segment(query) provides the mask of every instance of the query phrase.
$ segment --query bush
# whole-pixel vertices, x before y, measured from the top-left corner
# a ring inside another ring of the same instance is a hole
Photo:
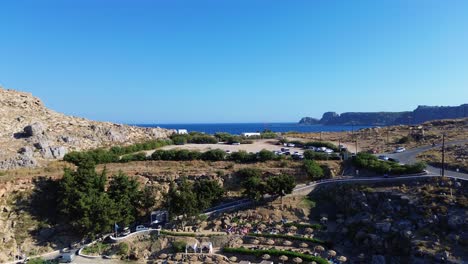
[[[124,155],[119,161],[121,163],[125,163],[133,161],[143,161],[147,160],[147,158],[146,153],[142,152],[140,152],[140,153]]]
[[[304,153],[304,158],[310,160],[340,160],[340,157],[337,153],[329,154],[321,152],[317,152],[310,150],[305,150]]]
[[[310,179],[315,180],[316,180],[320,179],[324,177],[324,172],[323,170],[318,163],[312,160],[304,160],[303,164],[303,168]]]
[[[268,161],[271,160],[276,160],[277,158],[277,157],[273,152],[268,150],[262,149],[258,154],[258,160],[262,162]]]
[[[255,162],[256,160],[256,154],[250,153],[245,152],[247,151],[239,150],[241,151],[233,152],[230,156],[230,160],[240,163],[248,163]]]
[[[242,168],[235,173],[237,177],[241,178],[242,179],[247,179],[252,177],[256,177],[261,178],[262,176],[262,172],[260,169],[256,168]]]
[[[366,169],[380,174],[389,174],[393,175],[412,174],[419,173],[423,172],[426,167],[426,163],[420,162],[413,164],[409,164],[401,165],[395,162],[379,160],[378,158],[371,154],[367,153],[358,153],[352,163],[357,167],[362,169]]]
[[[174,253],[176,253],[185,252],[186,244],[187,246],[186,242],[180,241],[173,241],[172,244],[172,248]]]
[[[141,151],[154,149],[171,144],[172,144],[172,140],[153,140],[145,142],[141,143],[137,143],[129,146],[115,146],[107,150],[102,148],[80,152],[75,151],[68,153],[64,156],[64,161],[70,162],[78,166],[81,164],[92,161],[95,164],[101,164],[118,162],[121,160],[120,156]],[[125,158],[123,162],[133,161],[135,159],[139,159],[143,158],[141,154],[134,154],[137,156],[124,156]]]
[[[187,137],[181,136],[174,136],[173,138],[172,136],[172,140],[174,144],[175,145],[185,145],[187,142]]]
[[[118,244],[117,253],[115,254],[119,255],[124,256],[128,254],[129,249],[129,245],[127,243],[123,242]]]
[[[201,159],[207,161],[220,161],[225,160],[226,156],[226,152],[222,150],[218,149],[213,149],[215,150],[210,150],[205,152],[201,154]]]

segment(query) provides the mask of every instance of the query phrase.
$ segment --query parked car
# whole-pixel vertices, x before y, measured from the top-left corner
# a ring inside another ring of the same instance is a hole
[[[398,159],[392,158],[388,158],[388,162],[389,161],[397,163],[401,163],[400,162]]]
[[[287,146],[290,147],[295,147],[295,144],[291,143],[288,143]]]
[[[378,155],[378,159],[386,161],[390,160],[388,159],[390,158],[384,155],[380,155],[379,157]]]
[[[126,236],[130,234],[131,232],[129,227],[125,227],[122,229],[122,233],[121,231],[120,236]]]
[[[226,150],[227,155],[228,154],[231,154],[231,151],[230,150]]]
[[[332,149],[330,149],[326,148],[324,151],[325,153],[330,154],[334,152]]]
[[[239,142],[233,142],[232,145],[241,145],[241,143]]]
[[[400,153],[405,151],[407,150],[403,147],[398,147],[395,149],[395,153]]]
[[[145,225],[139,225],[138,226],[137,225],[135,229],[138,233],[138,231],[148,230],[150,228],[143,226]]]
[[[64,253],[62,254],[58,257],[55,259],[60,263],[70,263],[74,260],[76,256],[74,252],[69,252],[71,253]]]

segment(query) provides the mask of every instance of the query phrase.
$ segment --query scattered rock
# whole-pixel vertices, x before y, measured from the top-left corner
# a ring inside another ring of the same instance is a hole
[[[25,127],[24,129],[24,133],[26,137],[30,137],[42,135],[44,132],[44,126],[42,123],[38,122],[34,123]]]

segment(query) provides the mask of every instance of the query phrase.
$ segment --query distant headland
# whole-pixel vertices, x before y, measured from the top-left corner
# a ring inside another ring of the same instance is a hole
[[[396,112],[348,112],[340,114],[333,112],[328,112],[324,113],[321,119],[318,119],[310,117],[305,117],[300,120],[298,124],[345,125],[371,125],[380,126],[406,124],[419,124],[428,121],[440,119],[448,119],[463,118],[468,116],[468,104],[463,104],[459,106],[418,106],[414,111]]]

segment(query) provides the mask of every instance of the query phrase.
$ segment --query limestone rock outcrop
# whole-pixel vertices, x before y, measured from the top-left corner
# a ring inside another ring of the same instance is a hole
[[[69,151],[89,149],[114,145],[126,145],[147,140],[162,138],[168,138],[174,131],[158,128],[147,128],[104,122],[98,122],[62,114],[49,109],[43,104],[41,100],[28,93],[0,88],[0,147],[0,170],[11,169],[22,167],[33,167],[44,164],[49,160],[60,159]]]

